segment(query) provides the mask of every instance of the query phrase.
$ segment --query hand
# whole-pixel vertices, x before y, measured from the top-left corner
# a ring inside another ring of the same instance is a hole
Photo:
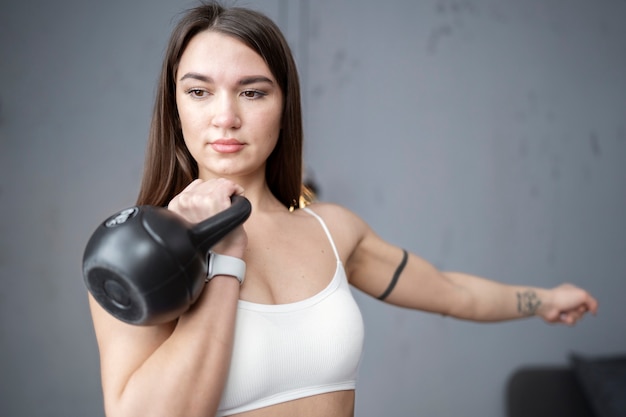
[[[598,301],[586,291],[570,284],[563,284],[548,291],[548,295],[545,303],[540,306],[537,312],[547,323],[561,323],[569,325],[573,325],[583,317],[588,311],[596,315],[598,307]]]
[[[168,209],[178,214],[191,223],[198,223],[230,207],[231,203],[231,196],[235,194],[243,195],[243,188],[230,180],[221,178],[204,181],[199,179],[192,182],[179,194],[170,201]],[[247,235],[242,225],[231,232],[211,249],[215,252],[235,257],[242,258],[247,244]]]

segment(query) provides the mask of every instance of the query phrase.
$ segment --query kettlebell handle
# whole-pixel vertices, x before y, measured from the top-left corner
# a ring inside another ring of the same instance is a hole
[[[190,228],[190,237],[200,252],[207,254],[212,246],[218,242],[239,225],[243,223],[249,216],[251,212],[251,205],[248,199],[239,195],[233,195],[231,198],[231,206],[209,218],[198,223]]]

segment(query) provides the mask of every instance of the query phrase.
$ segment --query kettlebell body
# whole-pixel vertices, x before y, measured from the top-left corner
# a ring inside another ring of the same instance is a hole
[[[243,197],[233,196],[231,207],[196,225],[189,224],[181,217],[165,208],[150,206],[136,206],[121,211],[111,216],[99,225],[87,243],[83,258],[83,273],[86,286],[96,301],[113,316],[130,324],[143,325],[153,325],[174,320],[186,311],[198,298],[204,285],[207,271],[207,259],[210,248],[249,217],[251,209],[249,201]]]

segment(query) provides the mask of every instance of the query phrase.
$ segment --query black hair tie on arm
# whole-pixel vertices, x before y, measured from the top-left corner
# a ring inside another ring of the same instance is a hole
[[[391,281],[388,287],[382,295],[378,297],[379,300],[383,300],[391,293],[395,286],[403,270],[407,263],[408,255],[407,251],[403,249],[403,257],[393,276]]]

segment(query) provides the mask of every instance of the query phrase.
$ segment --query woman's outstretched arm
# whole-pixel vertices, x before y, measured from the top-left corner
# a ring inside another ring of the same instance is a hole
[[[349,225],[343,228],[358,234],[354,248],[347,261],[346,267],[352,284],[366,293],[379,298],[384,295],[384,301],[398,306],[441,314],[461,319],[476,321],[501,321],[538,315],[547,322],[573,325],[588,312],[597,313],[598,303],[587,291],[572,285],[564,284],[551,289],[506,284],[465,273],[440,271],[428,262],[414,254],[404,253],[402,249],[385,241],[375,234],[367,224],[347,210],[338,210],[338,215],[342,218],[341,224]]]

